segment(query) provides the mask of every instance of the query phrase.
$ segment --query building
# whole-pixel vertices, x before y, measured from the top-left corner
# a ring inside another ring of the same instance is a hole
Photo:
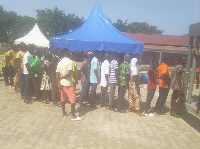
[[[172,62],[171,64],[172,66],[175,64],[179,57],[183,56],[183,55],[187,57],[188,52],[189,42],[190,37],[188,36],[176,36],[168,35],[152,34],[136,33],[132,33],[122,32],[126,35],[129,36],[129,37],[142,42],[144,43],[144,52],[142,56],[142,64],[148,64],[148,61],[150,57],[152,57],[158,61],[161,62],[162,57],[168,57],[171,61]]]

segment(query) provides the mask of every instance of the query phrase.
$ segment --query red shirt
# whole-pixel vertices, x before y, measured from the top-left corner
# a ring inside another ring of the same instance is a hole
[[[147,89],[155,90],[157,85],[157,71],[155,70],[149,70],[149,68],[147,73],[148,73],[149,80],[148,78],[147,85]]]

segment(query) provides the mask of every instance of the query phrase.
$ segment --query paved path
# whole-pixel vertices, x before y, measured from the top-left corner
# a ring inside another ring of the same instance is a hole
[[[5,149],[9,148],[14,149],[68,149],[72,148],[83,149],[140,149],[196,149],[200,149],[200,134],[181,119],[178,119],[170,116],[168,111],[165,115],[151,117],[147,116],[138,116],[133,113],[120,113],[97,109],[93,110],[88,106],[81,108],[76,107],[77,114],[80,113],[84,120],[75,122],[70,120],[70,116],[62,118],[61,108],[53,106],[52,104],[47,105],[42,103],[35,102],[31,105],[24,104],[19,94],[14,93],[13,89],[3,85],[3,81],[0,81],[0,148]],[[146,88],[142,88],[142,99],[145,99]],[[65,109],[70,110],[70,106],[67,104]]]

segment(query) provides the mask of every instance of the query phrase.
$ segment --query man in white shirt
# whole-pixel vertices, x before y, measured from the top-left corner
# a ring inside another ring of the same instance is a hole
[[[24,80],[24,102],[28,104],[28,103],[32,102],[30,100],[31,97],[30,97],[32,85],[30,73],[31,73],[30,66],[32,63],[34,59],[32,55],[31,54],[33,53],[33,49],[29,49],[24,56],[23,60],[24,70],[23,68]]]
[[[105,57],[105,59],[101,66],[101,84],[100,82],[101,88],[101,108],[104,109],[105,107],[105,99],[107,92],[109,84],[109,60],[108,62],[109,58],[109,55],[110,54],[106,53],[104,59]]]
[[[71,116],[72,114],[71,120],[81,120],[81,118],[76,116],[75,113],[75,105],[76,101],[75,86],[74,88],[72,79],[73,73],[72,71],[73,67],[73,61],[68,58],[70,54],[68,49],[64,49],[61,51],[61,55],[63,55],[63,56],[62,60],[58,63],[56,72],[56,76],[59,89],[60,89],[61,97],[61,104],[63,115],[64,116],[68,115],[67,114],[65,110],[65,101],[67,98],[68,97],[71,103]]]

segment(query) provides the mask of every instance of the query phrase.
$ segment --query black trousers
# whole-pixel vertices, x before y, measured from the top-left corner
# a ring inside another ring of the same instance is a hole
[[[4,77],[5,85],[9,85],[8,79],[9,73],[9,67],[2,67],[3,75]]]
[[[157,112],[161,112],[162,109],[166,101],[168,95],[169,89],[170,88],[163,88],[159,87],[159,96],[156,103],[155,110]]]
[[[146,103],[146,107],[144,108],[149,109],[150,108],[151,102],[154,96],[156,90],[148,89]]]
[[[42,91],[40,89],[42,81],[42,77],[36,77],[35,79],[34,77],[35,83],[35,90],[36,100],[40,100],[42,97]]]

